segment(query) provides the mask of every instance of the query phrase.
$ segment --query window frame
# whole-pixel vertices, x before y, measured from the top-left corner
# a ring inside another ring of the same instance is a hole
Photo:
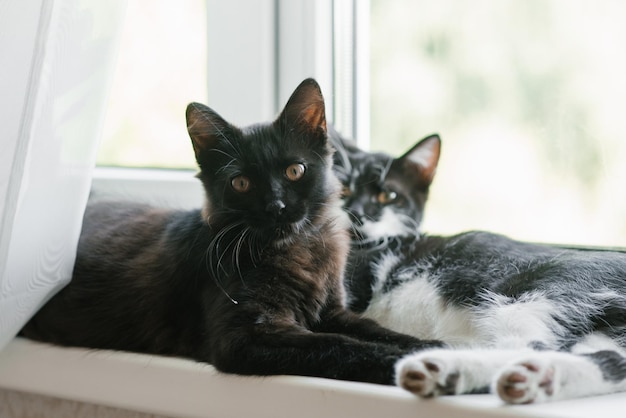
[[[233,123],[242,126],[273,119],[286,102],[296,86],[306,77],[313,77],[318,81],[325,97],[327,119],[349,138],[359,138],[359,144],[365,148],[369,146],[369,81],[368,62],[369,0],[236,0],[225,2],[218,0],[207,0],[207,96],[211,107],[218,109],[222,116]],[[203,195],[199,181],[193,178],[194,170],[97,166],[93,172],[92,197],[127,198],[146,202],[196,208],[202,203]],[[347,36],[335,36],[335,29],[346,27]],[[235,18],[239,25],[228,25]],[[228,63],[228,65],[211,65],[211,63]],[[251,61],[257,65],[250,68]]]

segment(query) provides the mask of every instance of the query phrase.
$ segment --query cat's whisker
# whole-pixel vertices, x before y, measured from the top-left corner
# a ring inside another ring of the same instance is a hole
[[[235,304],[238,302],[232,298],[225,289],[219,277],[222,272],[228,276],[228,272],[222,264],[223,259],[234,240],[231,240],[231,242],[223,248],[223,252],[220,255],[220,250],[221,242],[230,231],[244,224],[241,222],[237,222],[226,227],[219,231],[211,241],[205,253],[205,266],[210,273],[219,289]]]
[[[317,156],[322,163],[325,161],[326,161],[326,157],[323,156],[316,151],[312,152]]]
[[[372,251],[379,250],[383,249],[387,247],[389,243],[391,238],[400,238],[398,237],[383,236],[381,237],[367,237],[364,235],[360,235],[364,238],[358,239],[352,239],[353,244],[358,247],[367,248]]]
[[[256,235],[252,230],[249,235],[249,239],[247,240],[248,246],[248,252],[249,252],[252,265],[256,268],[257,266],[257,262],[256,258],[257,254],[260,258],[260,252],[254,250],[254,247],[256,247]]]
[[[231,162],[237,160],[237,158],[229,153],[225,151],[218,149],[212,149],[211,152],[216,152],[224,155],[231,159]],[[219,170],[223,170],[225,168],[221,166]]]
[[[226,274],[227,272],[223,266],[222,268],[222,261],[226,255],[229,251],[229,250],[237,239],[236,235],[234,238],[229,241],[227,245],[223,248],[223,252],[222,253],[219,257],[217,263],[219,265]],[[234,230],[234,226],[230,226],[232,227],[229,227],[227,232],[230,232],[233,228]],[[223,236],[223,238],[226,234],[226,232]],[[238,226],[240,225],[242,224],[238,224]]]
[[[350,219],[351,221],[349,227],[350,232],[352,237],[354,237],[353,240],[360,241],[364,236],[361,230],[355,223],[355,222]],[[351,218],[355,215],[348,213],[348,216]]]
[[[352,165],[348,153],[342,143],[340,139],[332,135],[328,135],[332,143],[335,150],[336,155],[341,159],[341,163],[334,166],[335,172],[339,171],[347,177],[352,170]]]
[[[233,166],[236,165],[237,160],[233,158],[234,159],[232,159],[222,167],[221,167],[215,172],[219,173],[222,173],[226,171]]]
[[[303,233],[308,239],[312,235],[314,231],[317,232],[314,227],[314,224],[312,220],[308,218],[304,218],[306,219],[303,219],[302,224],[297,225],[297,228],[296,233],[298,234]],[[323,236],[320,238],[322,239],[324,248],[327,246],[323,240]]]
[[[397,234],[402,236],[407,235],[406,236],[419,234],[420,226],[420,222],[416,220],[405,214],[397,214],[398,219],[406,226],[406,231],[403,233]]]
[[[241,249],[247,235],[249,236],[250,228],[246,226],[240,235],[235,248],[233,254],[235,258],[234,263],[238,273],[241,282],[245,287],[245,282],[242,273],[241,269],[240,262]]]

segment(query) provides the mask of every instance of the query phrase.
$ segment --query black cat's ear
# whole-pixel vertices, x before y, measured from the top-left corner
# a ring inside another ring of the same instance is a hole
[[[193,102],[188,105],[186,111],[187,128],[190,135],[197,161],[202,153],[215,147],[219,138],[227,135],[232,126],[210,108],[202,104]]]
[[[276,123],[288,131],[294,130],[319,134],[326,136],[327,130],[324,99],[322,95],[320,87],[314,79],[310,78],[305,80],[299,85],[291,96],[277,120]]]
[[[423,186],[428,186],[432,183],[437,167],[440,155],[441,141],[439,135],[434,134],[425,138],[420,141],[402,156],[395,160],[401,162],[404,167],[417,176]]]

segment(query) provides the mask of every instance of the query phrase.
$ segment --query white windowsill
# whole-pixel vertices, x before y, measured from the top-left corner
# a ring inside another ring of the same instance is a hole
[[[412,417],[466,418],[491,417],[623,417],[623,410],[626,405],[626,394],[617,394],[541,405],[505,406],[493,395],[472,395],[425,400],[420,400],[399,388],[298,376],[248,377],[219,374],[212,366],[182,359],[118,352],[57,347],[16,338],[0,354],[0,388],[14,390],[142,412],[184,417],[297,417],[301,418],[338,417]]]
[[[204,193],[200,180],[195,177],[197,171],[191,170],[178,170],[156,169],[96,167],[94,171],[91,190],[92,194],[91,198],[100,199],[117,199],[138,201],[155,205],[183,209],[199,208],[203,205]]]

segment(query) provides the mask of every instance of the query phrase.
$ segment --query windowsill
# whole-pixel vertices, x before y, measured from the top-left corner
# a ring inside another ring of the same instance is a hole
[[[118,352],[57,347],[16,338],[0,354],[0,388],[125,409],[139,412],[188,417],[316,417],[440,417],[581,417],[600,416],[606,418],[623,416],[626,394],[617,394],[541,405],[505,406],[493,395],[470,395],[429,400],[420,400],[399,388],[298,376],[246,377],[220,374],[212,366],[182,359]]]
[[[118,199],[138,201],[156,205],[181,209],[199,208],[203,205],[204,193],[201,183],[195,176],[195,170],[179,170],[101,167],[96,167],[93,174],[92,183],[92,198],[99,199]]]

